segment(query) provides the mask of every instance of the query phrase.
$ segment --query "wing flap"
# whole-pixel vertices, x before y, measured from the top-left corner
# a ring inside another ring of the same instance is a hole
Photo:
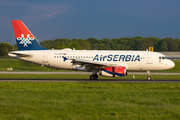
[[[77,65],[88,64],[92,64],[90,65],[94,64],[92,65],[105,66],[117,66],[117,64],[112,64],[100,62],[93,61],[82,59],[72,59],[72,62],[70,62],[74,64],[72,65]]]

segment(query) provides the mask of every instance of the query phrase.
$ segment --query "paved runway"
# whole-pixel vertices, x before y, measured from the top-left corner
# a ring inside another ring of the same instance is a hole
[[[145,82],[150,83],[154,82],[159,83],[180,83],[180,80],[150,80],[152,81],[144,80],[129,80],[123,79],[125,80],[121,79],[120,80],[108,79],[93,80],[85,79],[86,80],[78,79],[43,79],[45,80],[41,79],[18,79],[20,80],[14,79],[0,79],[0,82],[125,82],[138,83]],[[0,74],[93,74],[90,72],[15,72],[7,71],[9,72],[3,71],[5,72],[0,72]],[[180,73],[151,73],[151,75],[180,75]],[[128,74],[135,75],[145,75],[148,73],[144,72],[128,72]]]
[[[7,71],[9,72],[3,71],[1,72],[0,73],[1,74],[93,74],[90,72],[15,72]],[[152,72],[151,71],[151,75],[180,75],[180,73],[160,73],[156,72],[158,73]],[[131,75],[135,74],[133,75],[139,75],[137,74],[142,75],[147,75],[147,73],[145,72],[128,72],[129,76],[131,73]]]
[[[150,80],[152,81],[144,80],[114,80],[108,79],[102,80],[104,79],[98,80],[93,80],[83,79],[85,80],[81,79],[17,79],[19,80],[15,79],[6,79],[8,80],[1,79],[0,82],[102,82],[117,83],[123,82],[130,83],[180,83],[180,80]]]

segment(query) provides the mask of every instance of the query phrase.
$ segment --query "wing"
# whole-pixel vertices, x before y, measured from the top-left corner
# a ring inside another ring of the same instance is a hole
[[[110,67],[117,66],[123,66],[127,67],[127,65],[125,64],[113,64],[109,63],[101,62],[92,61],[83,59],[68,59],[73,61],[70,62],[74,64],[71,65],[80,65],[80,67],[85,67],[85,69],[88,69],[86,70],[91,71],[95,69],[100,69],[105,67],[109,67],[112,66]]]

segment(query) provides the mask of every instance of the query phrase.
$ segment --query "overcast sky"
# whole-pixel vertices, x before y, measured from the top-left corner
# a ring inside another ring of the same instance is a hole
[[[15,39],[13,30],[11,20],[22,20],[24,23],[30,30],[39,41],[48,40],[46,39],[66,38],[72,39],[75,38],[86,39],[92,37],[99,39],[108,38],[132,37],[139,36],[145,37],[154,36],[161,38],[171,37],[180,39],[180,0],[0,0],[0,42],[4,41],[15,45]]]

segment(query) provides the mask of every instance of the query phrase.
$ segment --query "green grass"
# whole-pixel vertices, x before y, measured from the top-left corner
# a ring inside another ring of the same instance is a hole
[[[77,74],[0,74],[0,79],[87,79],[85,80],[89,79],[89,76],[91,75]],[[180,80],[180,75],[151,75],[152,79],[155,80]],[[122,80],[132,80],[132,76],[134,75],[128,75],[124,77],[112,78],[114,77],[104,77],[99,75],[99,80],[103,79],[107,79]],[[147,79],[147,75],[135,75],[135,79],[138,80],[145,80]]]
[[[35,82],[36,83],[28,82],[1,82],[0,87],[0,119],[3,120],[22,120],[26,119],[31,120],[37,119],[54,120],[72,120],[70,119],[79,120],[94,120],[101,119],[99,120],[120,119],[130,119],[134,120],[141,119],[147,120],[176,119],[180,119],[180,113],[179,115],[180,107],[180,83],[86,83],[82,82],[78,83],[57,83]]]
[[[0,59],[0,71],[7,71],[7,68],[11,68],[12,66],[14,72],[15,71],[71,71],[69,70],[64,70],[52,68],[44,66],[43,67],[40,65],[39,65],[32,63],[27,62],[16,59]],[[171,70],[159,71],[160,72],[180,72],[180,60],[173,60],[175,63],[176,64],[174,68],[170,69]]]

